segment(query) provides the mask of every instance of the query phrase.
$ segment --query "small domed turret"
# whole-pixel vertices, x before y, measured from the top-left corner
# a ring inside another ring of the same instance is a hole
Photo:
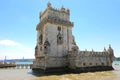
[[[106,52],[106,49],[105,46],[103,52]]]
[[[112,50],[111,45],[109,45],[109,47],[107,51],[112,54],[113,54],[113,48]]]
[[[61,11],[65,11],[65,9],[62,5],[61,10]]]
[[[112,63],[114,59],[114,52],[112,48],[111,49],[111,45],[110,44],[108,49],[109,50],[107,50],[109,54],[110,62]]]
[[[68,13],[71,11],[67,8],[66,12],[67,10],[67,14]]]
[[[84,50],[87,52],[87,49]]]
[[[94,52],[93,48],[92,51],[93,52]]]
[[[49,1],[47,4],[48,9],[49,8],[51,7],[51,3]]]

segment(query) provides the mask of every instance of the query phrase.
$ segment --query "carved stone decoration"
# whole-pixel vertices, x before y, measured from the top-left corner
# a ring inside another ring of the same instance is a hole
[[[37,45],[35,48],[35,57],[37,57],[37,53],[38,47]]]
[[[61,33],[60,33],[61,31],[61,27],[59,25],[57,29],[58,29],[57,42],[57,44],[62,44],[63,42],[63,37]]]
[[[42,33],[39,37],[39,43],[41,46],[43,39]]]
[[[44,53],[47,54],[50,50],[50,44],[48,40],[46,40],[44,44]]]
[[[78,46],[73,46],[72,48],[72,52],[74,55],[75,57],[77,55],[79,51],[78,50]]]
[[[61,33],[59,32],[57,36],[57,44],[63,44],[63,37]]]
[[[74,36],[73,37],[73,43],[71,44],[75,45],[76,45],[76,44]]]
[[[40,51],[42,51],[42,45],[40,48]]]

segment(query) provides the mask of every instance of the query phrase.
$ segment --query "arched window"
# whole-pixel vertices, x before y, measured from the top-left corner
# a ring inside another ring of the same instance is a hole
[[[61,31],[61,27],[59,25],[58,27],[58,31]]]
[[[63,42],[63,37],[60,32],[59,34],[58,32],[57,39],[57,44],[62,44]]]
[[[44,43],[44,53],[46,54],[50,52],[50,44],[48,40],[47,39]]]
[[[109,65],[109,62],[107,62],[107,65]]]
[[[98,64],[99,63],[96,63],[96,67]]]
[[[89,65],[92,65],[92,63],[89,63]]]
[[[104,66],[104,65],[103,61],[101,64]]]
[[[35,57],[37,57],[37,52],[38,46],[36,46],[35,49]]]
[[[86,63],[83,63],[84,66],[86,66]]]

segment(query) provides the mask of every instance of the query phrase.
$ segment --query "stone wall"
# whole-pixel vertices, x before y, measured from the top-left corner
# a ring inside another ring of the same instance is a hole
[[[113,59],[114,57],[113,53],[111,53],[108,51],[97,52],[93,51],[78,51],[80,50],[73,48],[75,49],[71,49],[73,50],[69,52],[68,56],[68,60],[69,64],[68,67],[72,69],[86,67],[90,67],[105,66],[112,66]]]

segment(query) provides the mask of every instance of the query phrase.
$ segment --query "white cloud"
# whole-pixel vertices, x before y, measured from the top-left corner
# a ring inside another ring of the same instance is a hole
[[[0,40],[0,44],[2,45],[11,46],[20,46],[20,44],[14,41],[10,40]]]
[[[29,47],[18,42],[11,40],[0,40],[0,59],[4,59],[5,56],[7,56],[7,60],[9,57],[9,59],[13,59],[14,58],[15,59],[24,57],[25,58],[34,58],[34,48],[31,47],[33,46],[29,46]]]

